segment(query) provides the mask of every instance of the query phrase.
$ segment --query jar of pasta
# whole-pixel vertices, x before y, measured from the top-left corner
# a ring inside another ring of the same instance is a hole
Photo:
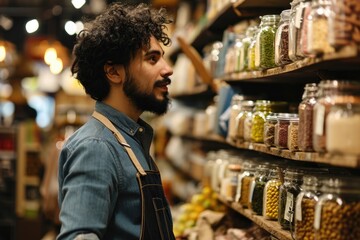
[[[331,109],[327,117],[326,124],[326,145],[328,152],[337,154],[341,154],[360,155],[360,149],[359,145],[360,141],[360,103],[344,103],[340,104],[335,104]]]
[[[332,178],[325,182],[323,188],[320,190],[323,192],[315,206],[315,217],[314,221],[315,235],[315,240],[323,240],[336,239],[341,240],[360,239],[360,192],[359,177],[340,177],[338,178]]]
[[[255,65],[257,68],[264,69],[271,68],[276,66],[275,61],[275,37],[279,22],[280,18],[280,15],[265,15],[261,17],[261,25],[258,33],[257,38],[255,50]]]

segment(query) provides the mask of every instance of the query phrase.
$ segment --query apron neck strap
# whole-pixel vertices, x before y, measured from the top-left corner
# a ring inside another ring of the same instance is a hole
[[[136,156],[132,150],[130,146],[122,135],[115,127],[108,118],[96,111],[94,111],[92,115],[95,118],[105,125],[115,136],[118,141],[125,149],[134,165],[137,170],[140,174],[140,175],[144,176],[147,174],[146,173],[138,160]]]

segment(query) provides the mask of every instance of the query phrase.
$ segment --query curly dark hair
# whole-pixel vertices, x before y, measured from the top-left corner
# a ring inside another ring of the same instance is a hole
[[[145,47],[150,48],[150,37],[153,36],[160,42],[167,46],[172,42],[164,31],[167,24],[171,23],[171,20],[167,18],[167,13],[164,8],[158,9],[152,9],[148,4],[130,5],[117,2],[111,4],[103,13],[88,23],[84,29],[78,34],[76,43],[73,50],[74,57],[74,61],[71,68],[72,73],[78,79],[85,89],[86,93],[96,100],[102,100],[108,95],[110,87],[104,69],[105,63],[120,64],[127,67],[132,59],[141,48]]]

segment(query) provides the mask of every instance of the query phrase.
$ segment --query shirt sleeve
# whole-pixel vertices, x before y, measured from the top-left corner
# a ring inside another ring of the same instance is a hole
[[[64,148],[60,154],[59,169],[59,188],[61,192],[59,194],[61,230],[57,239],[73,239],[81,234],[95,234],[98,238],[102,239],[105,232],[107,224],[111,218],[118,194],[119,177],[116,173],[115,155],[108,143],[95,139],[86,139],[72,148]]]

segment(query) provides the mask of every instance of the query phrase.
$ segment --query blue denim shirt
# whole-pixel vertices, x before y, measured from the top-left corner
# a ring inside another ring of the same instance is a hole
[[[140,194],[136,176],[136,169],[124,149],[109,130],[99,121],[92,117],[68,139],[61,152],[59,162],[59,191],[60,219],[62,224],[60,233],[57,239],[121,239],[126,240],[139,239],[141,220]],[[140,119],[136,122],[117,110],[101,102],[96,102],[95,110],[107,117],[121,133],[132,148],[139,161],[145,170],[150,170],[151,159],[149,151],[154,132],[151,127]]]

